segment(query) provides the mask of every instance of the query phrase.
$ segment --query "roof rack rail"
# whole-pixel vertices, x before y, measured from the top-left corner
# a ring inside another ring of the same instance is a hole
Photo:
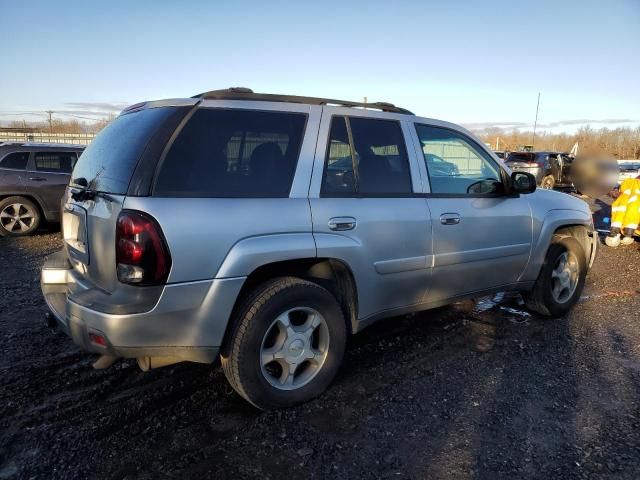
[[[339,100],[333,99],[313,97],[271,94],[255,93],[250,89],[243,87],[233,87],[226,89],[209,91],[196,95],[190,98],[208,99],[243,100],[281,102],[298,103],[316,105],[332,105],[350,107],[356,107],[376,109],[386,112],[414,115],[411,111],[405,109],[386,102],[379,102],[369,103]]]

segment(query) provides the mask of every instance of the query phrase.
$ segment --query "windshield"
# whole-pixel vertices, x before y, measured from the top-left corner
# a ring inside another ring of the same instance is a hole
[[[86,187],[96,191],[117,194],[123,194],[127,192],[130,181],[139,159],[152,136],[174,110],[170,108],[152,108],[119,116],[99,133],[82,154],[73,170],[71,185],[81,187]]]

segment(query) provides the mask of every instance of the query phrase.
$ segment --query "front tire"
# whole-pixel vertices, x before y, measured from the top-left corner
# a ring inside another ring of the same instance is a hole
[[[587,270],[586,256],[583,247],[574,237],[568,236],[555,235],[547,253],[541,271],[532,291],[524,295],[526,304],[529,309],[544,316],[553,317],[560,317],[566,315],[579,299],[584,286]]]
[[[344,316],[339,305],[331,293],[317,284],[295,277],[283,277],[266,282],[251,292],[238,310],[222,350],[221,359],[223,370],[232,387],[243,397],[259,409],[268,410],[292,406],[309,400],[321,394],[329,385],[335,376],[341,363],[346,345],[347,331]]]
[[[26,198],[18,196],[11,196],[0,201],[0,236],[11,236],[16,237],[29,235],[37,230],[41,221],[41,217],[39,209],[32,201]]]

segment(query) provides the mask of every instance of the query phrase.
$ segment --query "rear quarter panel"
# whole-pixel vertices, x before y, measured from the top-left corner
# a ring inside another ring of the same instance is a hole
[[[172,266],[168,282],[173,283],[248,275],[255,268],[263,264],[288,258],[313,257],[316,253],[311,230],[309,201],[305,198],[270,198],[252,199],[192,198],[127,197],[123,208],[143,211],[153,216],[162,228],[172,257]],[[220,269],[228,256],[225,268]]]

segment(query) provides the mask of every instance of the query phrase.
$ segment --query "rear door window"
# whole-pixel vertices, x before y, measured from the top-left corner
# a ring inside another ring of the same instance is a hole
[[[75,152],[36,152],[34,156],[36,170],[39,171],[53,173],[63,173],[70,174],[77,160],[77,156]]]
[[[154,191],[154,195],[163,196],[218,197],[225,198],[252,197],[288,197],[296,167],[303,137],[307,115],[299,113],[241,110],[207,109],[203,108],[196,112],[176,139],[160,168]]]
[[[356,186],[354,168],[354,164],[351,147],[347,130],[346,121],[345,117],[333,117],[330,132],[327,153],[326,164],[322,189],[323,193],[338,194],[351,194],[356,193]]]
[[[13,169],[22,170],[26,169],[29,157],[29,152],[15,152],[10,154],[3,158],[0,162],[0,168]]]
[[[399,123],[395,121],[353,117],[341,117],[337,116],[332,118],[322,189],[322,193],[335,196],[354,194],[365,196],[410,194],[412,190],[410,170],[403,134]]]

